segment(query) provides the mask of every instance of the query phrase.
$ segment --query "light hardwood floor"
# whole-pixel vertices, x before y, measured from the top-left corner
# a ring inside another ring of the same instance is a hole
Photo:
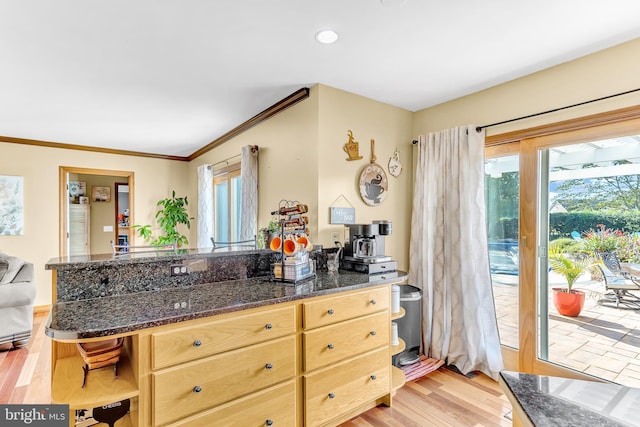
[[[511,406],[496,382],[481,373],[469,378],[444,367],[419,380],[410,382],[397,391],[393,399],[393,407],[376,407],[342,424],[341,427],[408,427],[447,426],[456,427],[479,426],[510,426],[512,422],[503,416],[511,411]],[[37,312],[34,317],[34,329],[32,338],[25,349],[0,352],[0,403],[50,403],[50,387],[51,343],[44,333],[44,327],[49,312]]]
[[[456,427],[479,426],[511,426],[512,422],[503,416],[511,411],[511,406],[497,382],[482,374],[468,378],[445,367],[442,367],[419,380],[406,383],[393,397],[393,407],[378,406],[341,425],[341,427],[406,427],[449,426]]]
[[[50,402],[51,367],[51,340],[45,336],[44,327],[48,317],[49,311],[40,311],[35,313],[32,336],[27,346],[21,349],[0,352],[0,403],[24,403],[41,404]]]

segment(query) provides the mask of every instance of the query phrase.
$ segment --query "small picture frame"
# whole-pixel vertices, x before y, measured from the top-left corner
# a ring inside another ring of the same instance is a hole
[[[95,202],[111,202],[111,196],[110,187],[106,186],[92,186],[92,195],[91,200]]]
[[[89,198],[85,196],[80,196],[79,199],[79,204],[89,204]]]

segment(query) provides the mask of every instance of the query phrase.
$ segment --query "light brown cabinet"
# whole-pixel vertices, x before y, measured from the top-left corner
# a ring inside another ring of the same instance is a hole
[[[240,312],[234,316],[223,319],[208,319],[191,326],[174,326],[151,334],[152,350],[152,363],[153,369],[157,369],[261,342],[296,333],[295,305],[288,305],[249,313]]]
[[[153,412],[155,425],[165,425],[183,418],[250,394],[276,384],[296,378],[295,363],[296,345],[294,335],[242,348],[163,370],[153,374]],[[273,413],[273,418],[278,414]]]
[[[385,311],[364,316],[305,332],[303,336],[304,350],[304,366],[305,372],[312,371],[316,369],[373,349],[387,346],[390,340],[389,336],[388,313]]]
[[[127,398],[131,399],[132,409],[123,425],[144,426],[243,426],[247,425],[300,426],[333,426],[379,404],[391,405],[392,376],[390,342],[390,284],[281,303],[161,326],[141,329],[127,334],[118,379],[109,368],[90,371],[86,387],[82,388],[82,360],[77,353],[76,341],[53,341],[52,400],[56,403],[69,403],[71,410],[96,407]]]
[[[306,426],[333,426],[381,403],[391,406],[390,321],[390,286],[383,286],[310,301],[303,304],[304,322],[303,345],[304,420]]]

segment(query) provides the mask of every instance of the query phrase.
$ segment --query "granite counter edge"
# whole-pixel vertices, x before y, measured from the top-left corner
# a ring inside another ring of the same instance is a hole
[[[45,335],[54,340],[61,342],[74,342],[80,340],[85,340],[118,335],[130,335],[140,330],[209,317],[282,303],[303,299],[334,294],[377,286],[401,282],[407,280],[407,272],[399,271],[398,276],[370,282],[369,281],[350,285],[344,287],[318,290],[304,294],[300,294],[229,306],[213,308],[208,310],[178,316],[164,317],[137,323],[107,329],[79,331],[59,330],[50,328],[53,310],[50,311],[45,328]]]

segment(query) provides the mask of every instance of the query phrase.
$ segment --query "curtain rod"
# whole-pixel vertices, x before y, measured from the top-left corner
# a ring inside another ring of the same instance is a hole
[[[222,163],[227,163],[228,166],[229,159],[230,160],[241,156],[241,154],[237,154],[228,158],[217,162],[212,165],[213,166],[215,166]],[[258,151],[260,146],[254,145],[252,146],[251,147],[251,152],[254,153]]]
[[[480,126],[476,127],[476,132],[481,132],[483,129],[499,125],[513,122],[525,119],[543,115],[579,106],[612,98],[636,92],[640,91],[640,88],[636,88],[631,90],[598,98],[570,105],[549,110],[528,115],[485,125]],[[413,140],[411,144],[417,144],[418,140]]]

